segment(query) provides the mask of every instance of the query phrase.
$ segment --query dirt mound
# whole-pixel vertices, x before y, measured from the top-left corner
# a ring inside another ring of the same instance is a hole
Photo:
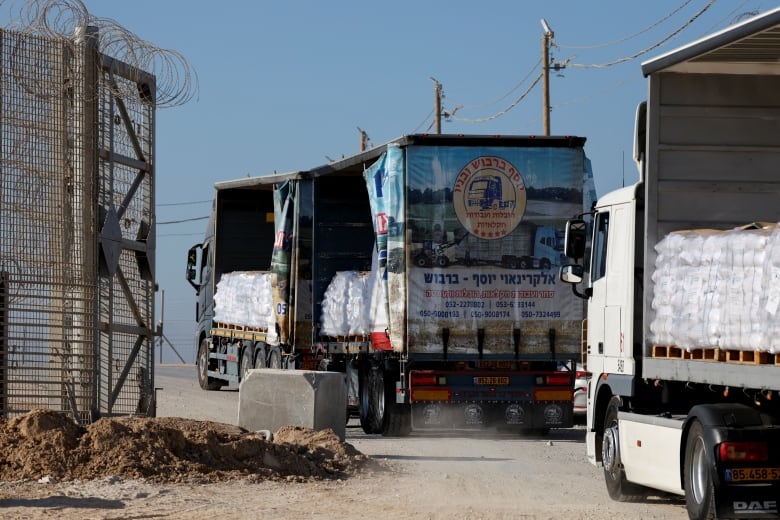
[[[9,481],[48,478],[58,480],[87,480],[115,476],[146,479],[151,482],[214,482],[242,478],[302,481],[314,479],[345,478],[368,466],[370,459],[339,438],[332,430],[317,431],[299,427],[282,427],[269,442],[260,434],[227,424],[178,418],[103,418],[83,428],[61,413],[45,410],[33,410],[27,414],[7,420],[0,420],[0,481]]]

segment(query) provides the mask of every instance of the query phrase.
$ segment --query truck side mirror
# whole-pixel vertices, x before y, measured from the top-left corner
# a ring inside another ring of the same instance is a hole
[[[582,259],[585,253],[586,239],[586,232],[587,226],[585,221],[580,219],[573,219],[568,221],[565,228],[564,247],[564,254],[568,257],[576,261]]]
[[[197,276],[198,271],[197,267],[198,263],[198,249],[203,248],[199,243],[189,249],[187,257],[187,263],[185,277],[188,282],[198,291],[200,287],[200,283],[196,282],[198,275]]]
[[[573,284],[578,284],[582,282],[584,273],[582,265],[574,264],[576,265],[572,265],[562,266],[560,270],[560,280],[566,283]]]
[[[577,297],[584,299],[590,298],[592,289],[588,288],[583,292],[579,292],[576,286],[583,281],[584,273],[584,267],[578,264],[568,265],[560,267],[559,276],[560,280],[565,283],[571,284],[573,292]]]

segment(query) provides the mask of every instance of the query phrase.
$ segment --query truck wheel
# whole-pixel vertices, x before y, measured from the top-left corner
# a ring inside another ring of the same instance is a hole
[[[687,510],[690,518],[695,520],[715,518],[714,491],[712,476],[710,472],[706,447],[703,435],[703,427],[699,421],[694,421],[690,428],[686,444],[684,468],[684,485]]]
[[[440,267],[446,267],[449,263],[449,259],[447,256],[441,255],[436,260],[437,265]]]
[[[520,269],[529,269],[531,266],[531,262],[528,258],[524,257],[518,260],[517,267]]]
[[[627,481],[624,472],[620,455],[618,437],[618,413],[621,402],[619,397],[613,396],[608,404],[604,422],[604,430],[602,444],[602,459],[604,471],[604,476],[609,496],[614,500],[624,502],[636,501],[646,495],[642,487]]]
[[[256,369],[266,368],[267,364],[266,351],[265,344],[261,342],[258,342],[255,348],[255,352],[254,367]]]
[[[271,347],[268,353],[268,363],[267,361],[268,368],[278,369],[282,369],[281,353],[278,347]]]
[[[372,420],[370,426],[373,432],[381,434],[384,428],[386,404],[385,391],[384,374],[381,366],[376,366],[369,369],[368,374],[369,414]]]
[[[384,417],[381,423],[381,435],[388,437],[400,437],[408,435],[411,429],[411,410],[409,405],[396,403],[396,381],[397,365],[394,370],[386,371],[382,371],[382,382],[384,390]]]
[[[209,356],[208,339],[203,339],[200,344],[198,352],[197,367],[199,386],[204,390],[218,390],[223,386],[222,382],[212,377],[208,377],[209,361],[208,354]]]
[[[551,268],[551,263],[549,259],[545,258],[543,258],[540,263],[541,270],[542,269],[547,270]]]
[[[409,435],[411,428],[411,411],[408,405],[394,403],[386,407],[387,413],[386,427],[382,434],[388,437],[403,437]]]
[[[252,345],[248,345],[244,347],[241,359],[240,374],[241,374],[240,381],[244,381],[248,376],[249,370],[253,368],[252,359]]]
[[[419,267],[426,267],[428,263],[426,256],[422,255],[420,255],[415,258],[415,265]]]
[[[359,414],[361,427],[366,434],[380,433],[375,429],[375,420],[371,404],[370,386],[369,381],[371,369],[370,363],[366,360],[362,359],[359,366]]]

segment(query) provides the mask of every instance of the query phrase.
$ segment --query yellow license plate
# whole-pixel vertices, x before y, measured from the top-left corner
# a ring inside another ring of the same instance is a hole
[[[509,377],[477,376],[479,377],[474,377],[474,385],[509,385]]]
[[[749,481],[780,480],[780,468],[735,468],[726,470],[725,479],[732,482]]]

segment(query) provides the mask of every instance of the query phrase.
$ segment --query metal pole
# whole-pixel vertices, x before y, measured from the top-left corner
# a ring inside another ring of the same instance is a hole
[[[553,31],[549,27],[546,21],[543,18],[541,21],[544,31],[542,38],[542,52],[543,74],[543,120],[544,136],[550,136],[550,111],[549,88],[549,71],[550,67],[549,52],[550,42],[554,35]]]
[[[441,134],[441,85],[435,78],[431,77],[429,78],[434,82],[435,86],[434,91],[435,98],[434,110],[435,134]]]
[[[165,291],[163,289],[161,292],[161,305],[160,322],[161,326],[160,335],[160,364],[162,364],[163,360],[162,348],[163,346],[163,336],[162,329],[164,322],[164,295]]]

